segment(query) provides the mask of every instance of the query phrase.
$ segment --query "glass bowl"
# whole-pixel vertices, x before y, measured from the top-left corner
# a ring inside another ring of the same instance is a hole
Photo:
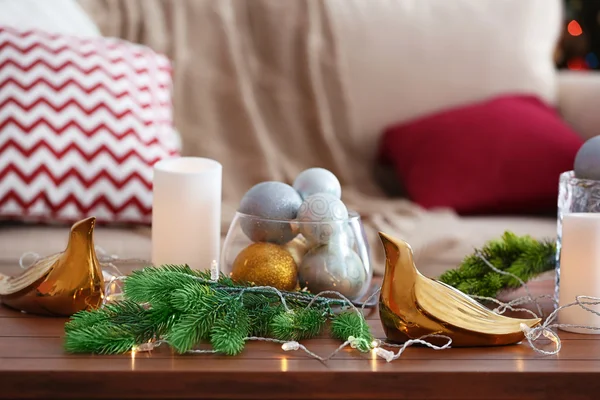
[[[235,279],[247,281],[259,286],[264,285],[274,286],[286,290],[306,290],[314,294],[326,291],[337,291],[353,301],[362,298],[368,290],[373,274],[366,237],[360,217],[358,213],[350,211],[347,219],[334,221],[318,222],[309,222],[293,220],[275,220],[258,217],[237,212],[229,228],[221,254],[220,271]]]

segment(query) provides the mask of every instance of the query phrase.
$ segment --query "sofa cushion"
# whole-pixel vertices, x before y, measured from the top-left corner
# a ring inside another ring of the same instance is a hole
[[[508,217],[463,217],[456,223],[460,230],[460,242],[449,251],[441,251],[426,257],[417,258],[419,270],[427,276],[435,277],[449,269],[456,268],[464,257],[472,252],[474,248],[482,246],[486,241],[500,237],[507,229],[518,235],[528,234],[539,239],[555,238],[556,234],[556,218]],[[27,252],[34,252],[42,256],[49,255],[64,250],[67,243],[69,227],[28,226],[22,224],[9,226],[0,226],[0,267],[12,267],[14,272],[21,256]],[[149,227],[121,228],[100,226],[95,229],[95,245],[101,248],[109,255],[116,255],[122,259],[133,259],[149,260],[151,256],[151,233]],[[376,271],[383,271],[383,265],[374,266]]]
[[[64,221],[71,222],[92,215],[96,216],[99,222],[122,222],[149,223],[151,218],[152,192],[152,167],[155,162],[177,154],[178,139],[172,127],[170,92],[171,81],[169,60],[148,48],[109,38],[80,38],[59,34],[51,34],[40,31],[20,31],[6,27],[0,27],[0,218],[28,219],[47,222]]]
[[[0,227],[0,264],[7,266],[18,265],[19,260],[22,255],[29,252],[37,253],[41,256],[47,256],[64,250],[67,244],[69,236],[69,226],[51,226],[16,224],[14,225]],[[149,227],[113,227],[99,226],[94,230],[94,244],[110,255],[116,255],[120,258],[133,258],[145,260],[149,260],[151,253],[151,231]]]
[[[97,37],[101,35],[96,25],[79,4],[77,0],[55,0],[51,1],[43,0],[20,0],[18,1],[0,1],[0,25],[9,26],[24,30],[37,29],[49,32],[67,34],[79,36]]]
[[[449,207],[460,213],[554,213],[556,209],[559,174],[572,169],[575,156],[583,141],[567,124],[562,121],[556,111],[534,97],[524,96],[506,96],[487,101],[449,110],[389,128],[384,135],[381,148],[384,160],[393,164],[411,199],[425,207]]]

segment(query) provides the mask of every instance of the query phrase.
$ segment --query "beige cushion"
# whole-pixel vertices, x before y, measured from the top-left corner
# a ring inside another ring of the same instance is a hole
[[[597,112],[597,105],[600,98],[600,73],[596,71],[581,73],[581,71],[569,71],[561,70],[558,75],[559,99],[559,107],[561,114],[566,121],[586,140],[600,134],[600,113]]]
[[[435,255],[426,261],[425,266],[420,267],[421,272],[429,276],[438,276],[443,272],[449,269],[455,268],[465,256],[471,254],[475,248],[478,248],[484,245],[486,241],[499,238],[506,230],[511,231],[518,235],[530,235],[537,239],[546,239],[555,240],[556,236],[556,218],[512,217],[486,217],[477,217],[461,218],[462,238],[459,246],[455,247],[450,251]]]
[[[43,256],[62,251],[66,246],[69,234],[69,227],[43,226],[13,226],[0,228],[0,264],[17,264],[21,255],[27,252],[34,252]],[[95,245],[100,247],[110,254],[117,255],[122,258],[134,258],[149,259],[151,251],[151,234],[150,228],[110,228],[98,227],[95,231]]]
[[[9,26],[23,30],[37,29],[49,32],[79,36],[84,37],[96,37],[101,35],[96,25],[75,0],[23,0],[15,1],[5,0],[0,2],[0,25]]]
[[[417,259],[417,264],[423,273],[430,276],[437,276],[447,269],[454,268],[464,257],[472,252],[473,248],[483,245],[485,241],[500,237],[505,230],[510,230],[520,235],[529,234],[537,238],[554,238],[556,234],[556,220],[551,218],[536,218],[474,217],[476,218],[461,218],[463,245],[454,248],[450,251],[434,254],[421,262]],[[66,245],[68,234],[68,227],[32,227],[20,226],[0,228],[0,264],[8,266],[13,264],[17,265],[20,257],[24,252],[32,251],[42,255],[47,255],[63,250]],[[110,228],[98,227],[95,233],[95,244],[103,249],[109,254],[117,255],[121,258],[138,258],[149,260],[151,252],[151,234],[149,228]]]

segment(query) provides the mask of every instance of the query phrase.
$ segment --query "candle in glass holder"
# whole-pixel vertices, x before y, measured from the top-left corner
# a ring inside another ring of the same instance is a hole
[[[563,215],[562,226],[562,238],[560,260],[559,305],[562,306],[576,301],[576,297],[582,295],[600,297],[600,213],[572,213]],[[600,317],[578,306],[573,306],[559,311],[558,317],[559,323],[587,326],[595,326],[600,327]],[[564,327],[563,330],[579,333],[600,333],[596,331],[578,328]],[[587,307],[598,310],[595,306]]]
[[[219,259],[221,214],[222,165],[216,161],[210,159],[193,157],[183,157],[163,160],[154,165],[153,191],[152,238],[152,261],[154,265],[169,264],[186,264],[195,269],[210,270],[211,262]]]

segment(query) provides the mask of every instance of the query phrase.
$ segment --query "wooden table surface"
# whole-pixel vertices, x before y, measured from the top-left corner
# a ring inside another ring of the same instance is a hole
[[[0,306],[0,399],[26,399],[41,398],[64,399],[220,399],[449,399],[600,399],[600,336],[559,333],[563,341],[562,351],[557,356],[543,356],[536,353],[525,343],[506,347],[474,348],[459,348],[440,351],[412,346],[397,360],[390,363],[348,348],[326,363],[309,358],[303,351],[285,352],[277,344],[250,342],[241,355],[234,357],[214,355],[175,355],[165,346],[151,352],[114,356],[80,355],[66,354],[62,348],[64,319],[30,316]],[[303,341],[309,349],[325,356],[338,346],[339,342],[325,338]],[[376,337],[384,339],[384,334],[376,312],[372,312],[367,317]],[[1,272],[16,272],[13,268]]]

